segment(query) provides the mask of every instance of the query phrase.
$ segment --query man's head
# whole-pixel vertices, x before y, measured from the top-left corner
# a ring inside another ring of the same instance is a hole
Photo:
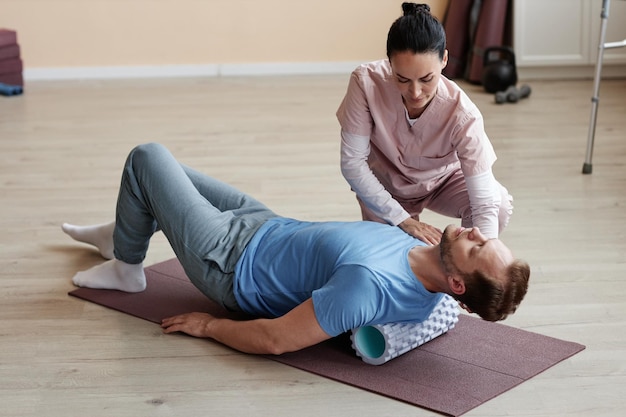
[[[498,239],[488,239],[475,227],[470,229],[460,228],[450,224],[445,230],[440,245],[441,259],[451,293],[457,300],[486,320],[493,321],[503,320],[515,311],[527,292],[530,269],[526,262],[514,258],[510,250]]]

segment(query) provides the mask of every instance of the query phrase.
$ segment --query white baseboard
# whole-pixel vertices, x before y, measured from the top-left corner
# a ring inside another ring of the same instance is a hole
[[[517,67],[518,77],[521,80],[560,80],[583,79],[593,79],[595,75],[595,66],[562,66],[558,67],[552,66],[538,66],[534,67]],[[603,79],[617,78],[626,78],[626,65],[614,64],[609,65],[603,65],[601,74]]]
[[[244,76],[299,75],[334,74],[348,74],[356,68],[362,62],[318,62],[314,63],[270,63],[236,64],[179,65],[145,66],[80,67],[38,68],[25,68],[23,74],[25,81],[40,80],[102,79],[141,78],[194,77]]]
[[[313,63],[266,63],[232,64],[180,65],[145,66],[78,67],[40,68],[25,68],[23,74],[25,81],[38,80],[65,80],[100,79],[145,78],[192,77],[248,76],[297,75],[350,74],[361,62],[315,62]],[[552,80],[593,78],[595,67],[591,66],[576,66],[554,67],[542,66],[544,67],[518,67],[518,73],[520,80]],[[626,65],[604,65],[602,73],[603,78],[626,78]]]

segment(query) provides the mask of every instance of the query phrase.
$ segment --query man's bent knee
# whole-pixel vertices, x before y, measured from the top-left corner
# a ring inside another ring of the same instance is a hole
[[[146,143],[138,145],[131,150],[129,156],[133,161],[142,162],[143,160],[150,159],[155,155],[159,154],[163,152],[170,153],[163,145],[156,143]]]
[[[138,145],[132,149],[128,156],[127,165],[132,167],[133,171],[137,172],[139,168],[151,170],[150,169],[151,164],[154,164],[158,170],[161,166],[162,155],[171,155],[168,149],[162,145],[157,143],[147,143]]]

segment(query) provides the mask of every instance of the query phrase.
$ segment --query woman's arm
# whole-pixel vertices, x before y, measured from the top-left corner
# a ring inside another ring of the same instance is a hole
[[[351,187],[359,197],[378,217],[395,226],[399,224],[410,217],[410,216],[383,186],[368,165],[367,161],[370,151],[370,137],[351,134],[342,130],[341,135],[342,139],[341,144],[341,171],[344,177]]]
[[[409,214],[391,195],[383,186],[369,167],[367,161],[370,151],[370,142],[369,137],[356,135],[347,133],[342,130],[341,155],[341,170],[344,177],[359,197],[377,216],[390,224],[398,226],[407,233],[429,244],[439,244],[442,231],[430,225],[411,218]]]
[[[483,234],[489,238],[497,238],[499,234],[499,209],[501,202],[501,194],[494,176],[491,169],[483,173],[469,177],[465,177],[466,184],[470,201],[470,207],[472,211],[472,219],[473,225],[479,228]]]
[[[162,328],[165,333],[171,333],[179,331],[196,337],[211,338],[230,347],[243,352],[257,354],[280,354],[299,350],[319,343],[330,338],[320,326],[315,315],[312,299],[308,299],[285,315],[274,319],[258,319],[243,321],[219,318],[203,313],[190,313],[167,318],[162,321]]]

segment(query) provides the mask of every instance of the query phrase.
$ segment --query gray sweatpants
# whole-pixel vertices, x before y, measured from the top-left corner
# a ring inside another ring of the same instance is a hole
[[[138,146],[132,150],[127,159],[123,172],[116,210],[116,223],[114,233],[114,251],[116,259],[132,264],[141,263],[145,258],[150,239],[156,231],[162,230],[192,283],[208,297],[231,311],[240,311],[233,292],[234,269],[248,242],[265,221],[277,215],[259,201],[220,181],[202,174],[178,163],[169,151],[161,145],[152,143]]]

